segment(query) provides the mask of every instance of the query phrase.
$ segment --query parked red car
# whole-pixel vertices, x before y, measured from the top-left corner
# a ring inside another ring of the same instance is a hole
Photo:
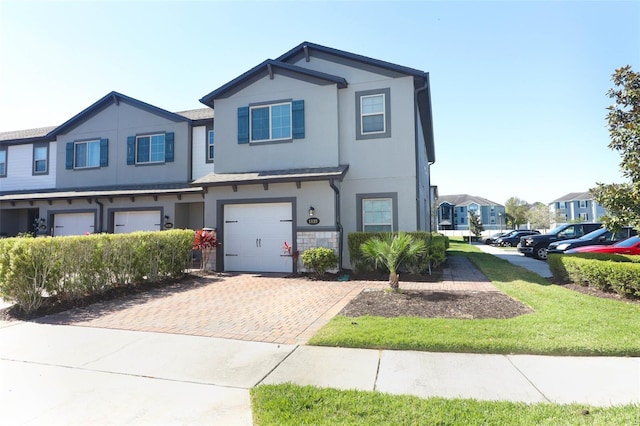
[[[640,236],[634,236],[612,245],[607,246],[597,245],[578,247],[574,249],[571,249],[565,252],[566,254],[579,253],[602,253],[617,254],[636,255],[640,255]]]

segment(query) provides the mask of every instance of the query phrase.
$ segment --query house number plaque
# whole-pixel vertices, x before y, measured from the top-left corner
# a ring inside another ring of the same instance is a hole
[[[315,217],[311,217],[307,219],[307,223],[310,225],[316,225],[320,223],[320,222],[319,218]]]

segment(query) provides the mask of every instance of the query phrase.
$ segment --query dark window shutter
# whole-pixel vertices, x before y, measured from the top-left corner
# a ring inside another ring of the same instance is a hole
[[[100,142],[100,167],[104,167],[108,166],[108,139],[101,139]]]
[[[74,163],[74,142],[68,142],[66,145],[66,163],[65,165],[66,169],[73,169]]]
[[[174,160],[174,132],[167,132],[165,135],[165,162],[173,162]]]
[[[244,144],[249,143],[249,107],[240,107],[237,111],[237,115],[238,123],[237,125],[238,129],[238,144]]]
[[[304,107],[304,100],[294,100],[292,103],[292,135],[293,139],[300,139],[305,137]]]
[[[135,153],[136,137],[134,136],[129,136],[127,139],[127,165],[134,165],[135,163]]]

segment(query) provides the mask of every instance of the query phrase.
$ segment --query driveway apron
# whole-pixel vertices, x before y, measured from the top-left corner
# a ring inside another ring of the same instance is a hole
[[[280,274],[250,274],[246,273],[194,278],[190,282],[151,291],[147,293],[94,304],[88,307],[75,309],[43,318],[37,321],[44,323],[180,334],[283,344],[303,344],[365,288],[385,288],[388,284],[383,281],[317,281],[301,278],[288,278]],[[498,291],[476,268],[469,264],[457,265],[469,261],[465,258],[451,257],[442,282],[430,283],[400,283],[403,289]]]

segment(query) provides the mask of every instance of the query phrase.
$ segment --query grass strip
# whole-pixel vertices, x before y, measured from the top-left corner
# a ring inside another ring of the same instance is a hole
[[[448,254],[466,256],[504,293],[531,307],[536,312],[511,319],[482,319],[478,320],[404,317],[390,318],[367,316],[355,318],[336,316],[309,341],[311,345],[363,348],[472,353],[609,356],[640,356],[640,304],[599,298],[575,292],[552,284],[547,280],[532,272],[489,254],[484,253],[472,245],[452,241]]]
[[[508,425],[512,426],[541,425],[632,425],[640,424],[640,406],[634,404],[603,408],[578,404],[564,405],[545,403],[531,404],[510,402],[481,401],[470,399],[423,398],[353,390],[345,391],[290,384],[262,385],[251,390],[254,424],[262,426],[273,425],[462,425]]]

